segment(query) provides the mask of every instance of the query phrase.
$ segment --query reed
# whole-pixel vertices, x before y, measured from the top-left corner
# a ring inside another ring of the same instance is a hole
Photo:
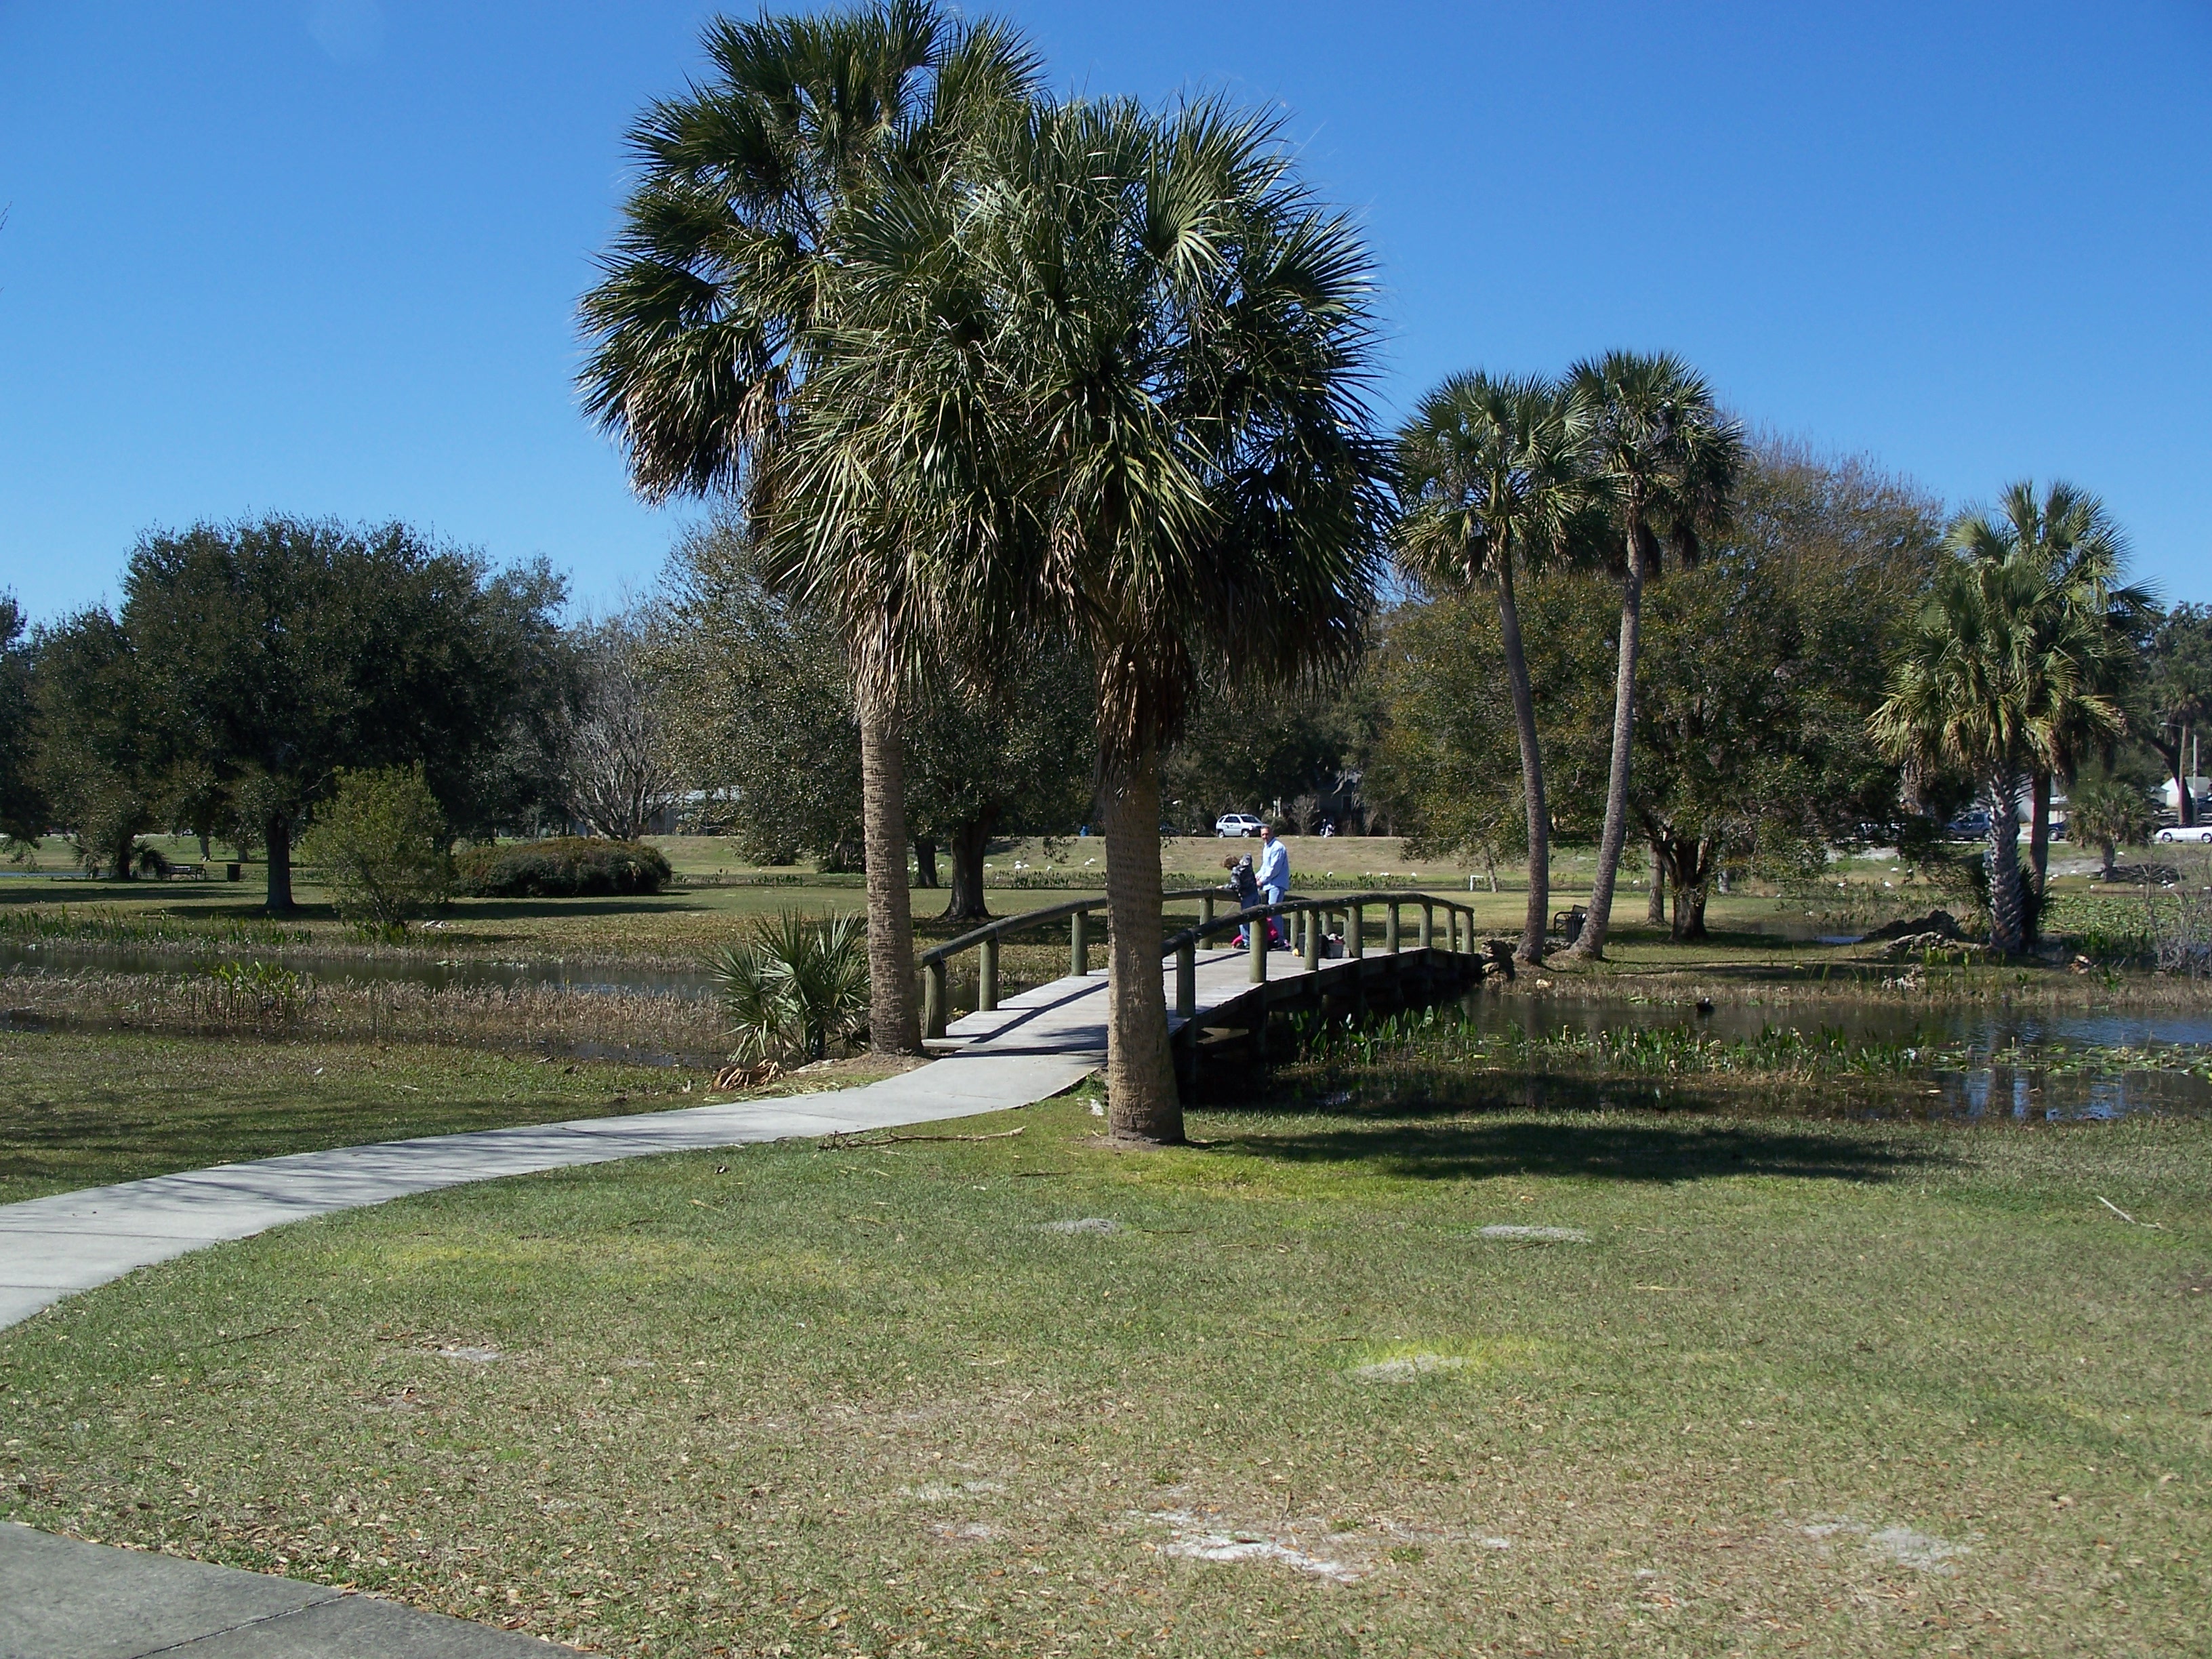
[[[711,1003],[672,993],[586,992],[553,987],[433,987],[405,981],[330,981],[269,960],[225,961],[194,974],[131,974],[96,971],[11,975],[0,984],[9,1023],[62,1028],[117,1027],[183,1035],[347,1039],[670,1058],[708,1064],[730,1047],[725,1018]]]

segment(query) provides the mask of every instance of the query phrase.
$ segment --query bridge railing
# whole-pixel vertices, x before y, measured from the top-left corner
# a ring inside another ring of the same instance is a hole
[[[1289,918],[1292,944],[1310,971],[1321,963],[1324,932],[1331,917],[1338,920],[1346,957],[1364,956],[1365,914],[1372,908],[1384,911],[1383,952],[1395,955],[1403,948],[1402,911],[1418,909],[1416,945],[1434,949],[1440,912],[1446,949],[1454,953],[1477,954],[1475,912],[1465,903],[1438,895],[1400,890],[1292,898],[1246,908],[1237,908],[1232,890],[1215,886],[1164,890],[1163,902],[1196,901],[1200,908],[1200,921],[1165,939],[1162,955],[1176,959],[1176,1013],[1187,1020],[1195,1013],[1195,956],[1206,939],[1273,917]],[[995,1011],[1000,1000],[1000,945],[1005,938],[1067,921],[1070,975],[1080,976],[1089,972],[1090,917],[1109,902],[1103,896],[1072,901],[1001,918],[923,951],[918,960],[924,975],[923,1036],[943,1038],[951,1014],[950,963],[971,950],[978,953],[977,1012]],[[1255,925],[1249,939],[1251,982],[1266,982],[1268,928]]]
[[[1452,954],[1480,955],[1476,940],[1476,914],[1472,907],[1442,895],[1387,890],[1335,896],[1291,898],[1238,911],[1218,920],[1209,917],[1164,941],[1164,955],[1176,957],[1175,1014],[1187,1020],[1196,1016],[1196,954],[1208,938],[1252,924],[1247,934],[1250,984],[1267,982],[1270,928],[1258,924],[1273,916],[1286,918],[1291,951],[1302,957],[1304,971],[1316,973],[1323,958],[1324,939],[1340,939],[1346,959],[1365,957],[1364,916],[1370,908],[1384,911],[1382,953],[1395,957],[1405,946],[1402,911],[1410,908],[1419,912],[1413,944],[1422,949],[1442,948]],[[1326,933],[1332,917],[1340,924],[1335,935]],[[1442,913],[1443,939],[1437,939],[1438,913]]]

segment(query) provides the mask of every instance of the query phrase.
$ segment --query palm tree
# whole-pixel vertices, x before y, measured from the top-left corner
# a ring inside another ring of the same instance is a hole
[[[950,166],[968,124],[1033,91],[1038,66],[1020,37],[996,23],[953,25],[931,0],[884,0],[823,16],[710,21],[703,37],[715,74],[681,98],[657,101],[632,127],[629,143],[642,169],[601,278],[580,307],[592,349],[578,379],[591,415],[625,447],[634,489],[645,498],[735,494],[762,532],[807,508],[778,482],[795,400],[818,362],[840,240],[856,210],[894,179]],[[872,1045],[880,1052],[920,1048],[906,864],[901,714],[921,606],[892,547],[877,546],[868,582],[816,588],[845,626],[861,725]]]
[[[1686,564],[1697,561],[1704,538],[1724,527],[1745,451],[1741,427],[1719,411],[1709,385],[1683,361],[1669,354],[1645,355],[1617,351],[1579,363],[1570,371],[1567,385],[1586,410],[1585,464],[1609,495],[1608,550],[1620,574],[1623,599],[1617,645],[1616,695],[1606,811],[1586,922],[1569,955],[1582,960],[1601,959],[1609,926],[1612,900],[1628,827],[1630,765],[1643,587],[1662,573],[1665,550]]]
[[[1528,963],[1541,963],[1548,919],[1548,823],[1538,732],[1515,590],[1515,561],[1528,566],[1558,550],[1592,499],[1592,482],[1581,463],[1583,406],[1560,388],[1540,379],[1492,378],[1475,372],[1451,377],[1428,395],[1398,434],[1396,451],[1400,487],[1407,508],[1397,528],[1398,561],[1412,575],[1431,586],[1491,584],[1496,593],[1505,661],[1519,743],[1528,852],[1528,900],[1516,957]]]
[[[2045,590],[2034,626],[2051,638],[2068,631],[2077,633],[2087,653],[2075,665],[2078,681],[2101,698],[2094,707],[2060,708],[2054,714],[2054,738],[2047,763],[2031,766],[2029,932],[2033,934],[2045,890],[2054,777],[2069,780],[2090,750],[2118,736],[2102,720],[2103,701],[2123,702],[2140,659],[2125,644],[2153,613],[2154,603],[2148,590],[2118,580],[2127,557],[2125,538],[2097,496],[2056,481],[2039,499],[2032,481],[2019,481],[2006,489],[1995,512],[1961,514],[1947,532],[1948,544],[1962,556],[1990,563],[2025,558],[2043,573]]]
[[[1130,102],[1077,102],[1033,110],[988,136],[957,189],[915,188],[886,197],[854,251],[836,368],[810,386],[804,472],[809,494],[842,504],[817,534],[849,550],[898,525],[929,570],[949,664],[1002,661],[1024,639],[1064,639],[1085,647],[1094,666],[1109,907],[1109,1120],[1117,1139],[1157,1143],[1182,1139],[1160,964],[1159,764],[1202,672],[1249,690],[1289,690],[1354,663],[1378,577],[1385,461],[1359,398],[1371,351],[1368,258],[1347,222],[1315,205],[1292,175],[1272,125],[1205,101],[1157,118]]]
[[[1993,946],[2009,954],[2024,949],[2029,935],[2029,902],[2018,862],[2019,805],[2023,784],[2036,769],[2055,767],[2069,724],[2117,735],[2124,725],[2118,703],[2095,686],[2096,670],[2082,666],[2108,647],[2101,625],[2052,601],[2050,573],[2030,551],[2017,549],[2004,559],[1959,556],[1938,573],[1929,599],[1893,667],[1887,696],[1869,722],[1874,740],[1894,760],[1955,764],[1975,780],[1990,820],[1986,866]]]

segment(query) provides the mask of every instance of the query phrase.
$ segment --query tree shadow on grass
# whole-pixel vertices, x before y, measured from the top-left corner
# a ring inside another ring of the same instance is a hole
[[[1662,1184],[1747,1174],[1800,1179],[1879,1182],[1955,1163],[1954,1158],[1932,1145],[1773,1122],[1715,1121],[1654,1115],[1648,1120],[1510,1119],[1355,1125],[1275,1133],[1242,1134],[1214,1144],[1218,1152],[1288,1164],[1352,1164],[1406,1178],[1465,1180],[1514,1176],[1567,1176]]]

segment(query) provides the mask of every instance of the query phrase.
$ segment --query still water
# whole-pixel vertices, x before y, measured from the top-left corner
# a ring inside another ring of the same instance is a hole
[[[1837,996],[1784,1005],[1730,1000],[1704,1012],[1681,1003],[1532,994],[1468,999],[1470,1023],[1486,1036],[1504,1036],[1514,1026],[1534,1036],[1567,1033],[1592,1040],[1627,1030],[1680,1030],[1710,1041],[1754,1042],[1771,1033],[1786,1031],[1902,1054],[1904,1075],[1920,1083],[1923,1115],[1966,1119],[2056,1121],[2110,1119],[2142,1112],[2212,1115],[2212,994],[2196,1007],[2140,1011],[2103,1008],[2015,1010],[2001,1003],[1927,1006]]]

